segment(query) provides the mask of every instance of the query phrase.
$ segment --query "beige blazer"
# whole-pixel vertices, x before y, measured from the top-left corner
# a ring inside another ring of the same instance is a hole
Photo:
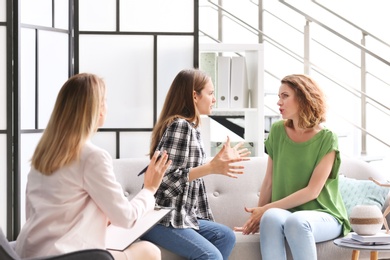
[[[155,201],[153,193],[143,188],[130,202],[125,196],[120,184],[116,181],[113,169],[111,156],[104,150],[88,142],[82,150],[80,160],[60,169],[50,176],[45,176],[33,168],[29,171],[26,192],[26,221],[17,239],[16,251],[22,258],[54,255],[89,248],[105,248],[105,234],[108,221],[118,226],[125,227],[130,227],[148,211],[153,209]],[[136,177],[136,173],[128,172]]]

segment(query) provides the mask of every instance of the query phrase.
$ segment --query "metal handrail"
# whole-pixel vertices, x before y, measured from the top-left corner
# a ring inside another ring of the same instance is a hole
[[[373,134],[371,133],[367,130],[354,123],[347,118],[343,116],[342,116],[338,113],[331,111],[329,111],[333,114],[341,118],[346,122],[373,138],[384,145],[390,148],[390,143],[388,143],[377,137]]]
[[[226,13],[225,17],[229,19],[249,31],[250,31],[246,26],[252,30],[263,36],[267,42],[274,46],[298,61],[303,63],[304,58],[288,48],[279,43],[271,37],[267,35],[263,32],[247,23],[241,19],[234,15],[223,7],[208,0],[209,3],[218,8],[216,11],[221,10]],[[341,83],[331,78],[318,66],[311,62],[309,62],[312,67],[319,73],[333,82],[337,85],[346,90],[352,94],[358,97],[364,97],[368,99],[365,103],[370,104],[387,115],[390,115],[388,112],[382,110],[375,105],[377,105],[387,110],[390,110],[390,108],[383,104],[379,102],[375,99],[365,93],[354,88]],[[292,9],[299,13],[306,18],[306,19],[316,23],[356,47],[368,54],[381,61],[390,67],[390,62],[384,59],[378,55],[372,52],[364,46],[356,43],[328,27],[310,16],[304,13],[292,6],[288,4],[283,0],[278,1],[288,6]],[[365,129],[347,120],[344,120],[359,129],[363,132],[389,147],[390,145],[372,134]],[[222,42],[218,40],[210,36],[210,38],[217,42]],[[265,72],[270,74],[277,78],[278,77],[265,70]],[[273,111],[273,109],[266,105],[266,107]],[[208,33],[202,32],[207,36],[209,37]],[[256,5],[252,0],[248,0],[251,2]],[[384,82],[386,85],[390,85],[388,83]],[[316,41],[318,43],[323,46],[320,42]],[[336,54],[338,54],[331,50],[329,50]],[[268,12],[272,15],[274,14]],[[293,28],[297,30],[294,26]],[[299,29],[298,31],[302,33]],[[340,56],[344,59],[346,58]],[[360,67],[355,64],[355,66]],[[372,75],[371,73],[368,74]]]
[[[208,37],[210,39],[216,42],[217,43],[221,43],[221,41],[215,38],[209,34],[208,34],[202,30],[200,28],[199,31],[200,32],[204,35]]]
[[[381,43],[389,47],[390,47],[390,44],[389,44],[378,37],[372,34],[364,29],[360,27],[348,20],[331,10],[319,3],[315,0],[310,0],[325,10],[351,26],[360,31],[365,35],[369,36]]]
[[[305,17],[307,21],[308,20],[317,24],[323,28],[354,46],[358,48],[368,54],[369,54],[378,60],[384,63],[389,66],[390,66],[390,62],[366,48],[366,47],[353,41],[336,31],[327,26],[311,16],[310,16],[298,9],[283,0],[279,0],[279,1],[298,13]]]
[[[359,49],[364,55],[368,54],[375,58],[379,61],[383,62],[385,65],[390,66],[390,62],[373,52],[368,49],[363,45],[355,43],[355,42],[349,39],[343,35],[332,29],[310,16],[288,3],[283,0],[279,0],[279,2],[287,6],[291,9],[303,16],[308,21],[313,22],[332,33],[332,34],[337,36],[352,45]],[[369,104],[385,113],[389,117],[389,113],[382,110],[376,105],[378,105],[387,110],[390,111],[389,107],[381,103],[377,100],[368,96],[369,95],[365,94],[360,96],[361,100],[363,106]],[[366,135],[370,135],[364,130],[362,137],[362,153],[366,153]],[[362,72],[362,77],[366,77],[367,72],[364,68]],[[362,87],[364,87],[360,93],[365,93],[365,84],[363,83]],[[362,43],[364,44],[364,39],[366,31],[363,29],[363,38]],[[363,121],[362,124],[363,127],[358,128],[364,129],[366,125],[365,121]],[[384,140],[380,140],[380,142],[390,147]],[[366,62],[364,56],[362,56],[362,62]],[[365,111],[362,111],[362,117],[365,117]],[[371,102],[367,102],[366,98],[371,99]],[[311,64],[310,60],[305,62]],[[373,138],[379,140],[376,136]],[[383,43],[380,39],[379,41]]]
[[[315,70],[320,74],[337,85],[357,97],[365,96],[367,98],[372,101],[372,103],[368,101],[367,102],[367,103],[372,105],[382,112],[389,116],[390,116],[390,107],[388,107],[384,104],[381,103],[372,97],[361,91],[348,85],[349,84],[339,82],[334,79],[336,77],[332,77],[328,76],[330,74],[325,72],[321,69],[321,68],[313,63],[310,62],[310,63],[314,70]],[[381,110],[384,109],[386,110]]]
[[[324,45],[320,42],[314,39],[311,39],[321,46],[345,61],[349,62],[349,63],[358,68],[359,68],[359,65],[358,65],[336,52]],[[352,87],[348,87],[354,90],[360,94],[361,95],[365,96],[374,103],[379,106],[389,111],[390,111],[390,107],[386,106],[385,104],[381,103],[372,97],[363,92],[356,89]],[[268,11],[267,12],[275,18],[289,26],[297,31],[303,33],[297,29],[276,16],[272,13]],[[367,72],[367,74],[369,74],[373,77],[380,81],[384,84],[388,86],[390,86],[390,84],[382,80],[374,74]],[[355,94],[354,93],[341,85],[337,82],[333,81],[335,83],[347,90],[351,93]],[[309,62],[312,66],[316,66],[317,68],[321,68],[320,67],[309,61]],[[383,112],[390,116],[390,113],[385,111],[381,111]],[[376,106],[375,107],[379,109],[381,109]],[[369,102],[368,102],[368,103],[372,104]]]
[[[298,61],[301,62],[304,58],[298,54],[292,51],[285,46],[277,42],[269,36],[263,33],[262,31],[255,28],[241,19],[234,15],[224,8],[223,7],[208,0],[208,2],[219,8],[231,16],[232,17],[229,17],[233,22],[234,20],[230,18],[233,17],[241,22],[245,25],[250,27],[255,31],[262,34],[265,38],[269,39],[270,41],[269,43],[278,48],[282,51]],[[383,104],[377,101],[377,100],[363,92],[356,89],[352,87],[347,87],[342,84],[340,84],[340,82],[335,81],[328,77],[328,79],[332,80],[335,83],[344,89],[357,96],[358,96],[354,91],[359,93],[359,94],[368,98],[368,104],[371,101],[375,103],[385,109],[390,110],[390,108]],[[313,63],[309,63],[318,69],[322,71],[321,74],[325,76],[327,75],[321,70],[319,66],[317,66]],[[220,41],[214,38],[212,38],[212,39],[217,42],[221,42]],[[293,27],[293,28],[302,33],[302,32]],[[206,36],[206,33],[202,31],[202,34],[203,32]],[[241,25],[239,25],[243,27],[245,26]],[[383,111],[381,111],[385,113],[387,112]],[[336,54],[338,53],[332,52]],[[217,9],[213,9],[216,10],[217,12]],[[273,15],[272,13],[269,14]]]
[[[231,13],[223,7],[208,0],[208,2],[217,7],[216,11],[221,10],[225,12],[230,16],[231,21],[235,21],[235,19],[239,20],[243,24],[249,27],[258,33],[260,33],[266,38],[270,40],[270,44],[277,48],[298,61],[302,63],[303,57],[287,48],[287,47],[277,42],[269,36],[263,33],[262,31],[255,28],[241,19]],[[331,78],[326,76],[326,73],[321,70],[320,67],[311,62],[309,63],[314,67],[318,69],[316,70],[339,86],[348,91],[356,96],[359,95],[353,92],[357,92],[361,95],[364,96],[373,102],[385,109],[390,110],[390,108],[363,92],[356,89],[352,87],[347,87],[343,84],[341,84]],[[221,41],[212,37],[203,31],[200,31],[204,34],[212,39],[216,42],[220,43]],[[302,32],[293,27],[293,28],[302,33]],[[244,25],[239,24],[244,28]],[[272,13],[268,12],[269,14],[273,15]],[[281,3],[284,0],[280,0]],[[336,54],[333,50],[332,52]],[[383,112],[387,114],[384,110]],[[317,42],[320,44],[322,43]],[[370,103],[369,101],[366,102]],[[224,16],[227,17],[229,16]]]
[[[258,33],[261,33],[263,37],[264,36],[270,38],[270,37],[265,34],[265,33],[249,24],[243,20],[233,14],[220,5],[214,3],[210,0],[207,0],[207,2],[208,2],[217,8],[218,9],[212,8],[217,11],[220,10],[224,11],[227,14],[231,17],[233,17],[235,20],[233,20],[231,20],[239,24],[235,21],[236,20],[239,21],[240,22],[254,31]],[[204,6],[204,7],[208,7],[213,8],[209,6]],[[241,25],[243,28],[245,27]],[[228,17],[227,15],[226,17]],[[247,29],[246,27],[245,29]]]
[[[259,34],[260,34],[267,39],[270,44],[287,54],[298,61],[302,61],[303,57],[290,50],[290,49],[283,45],[278,42],[271,37],[260,30],[252,26],[236,16],[221,6],[212,2],[210,1],[212,0],[206,0],[210,3],[218,8],[223,11],[230,16],[229,18],[233,17],[234,19],[238,20],[243,24],[237,23],[235,23],[242,27],[247,26]],[[212,38],[212,39],[218,42],[222,42],[214,38]],[[233,22],[237,22],[235,20],[231,19]],[[203,32],[205,35],[207,34]]]
[[[340,55],[340,54],[329,48],[320,42],[313,38],[312,37],[312,41],[316,42],[318,44],[322,47],[326,49],[332,53],[336,55],[340,58],[341,58],[346,61],[355,66],[355,67],[359,67],[359,66],[346,58]],[[288,26],[293,29],[297,31],[298,32],[303,34],[304,33],[290,24],[281,19],[277,16],[267,10],[263,10],[266,12],[270,15],[274,17],[274,18]]]
[[[220,9],[230,16],[224,16],[230,19],[231,21],[236,22],[235,20],[239,20],[242,24],[236,23],[239,25],[243,28],[249,30],[244,26],[250,27],[250,30],[251,29],[269,40],[269,43],[278,48],[282,51],[294,58],[298,61],[302,61],[303,57],[296,53],[291,50],[285,46],[279,43],[271,37],[260,30],[252,26],[233,14],[226,9],[219,5],[214,3],[210,0],[206,0],[213,5],[219,9],[215,9],[213,9],[217,11]],[[340,57],[354,65],[358,67],[357,65],[351,62],[343,57],[339,55],[339,58]],[[314,19],[300,11],[299,12],[306,17],[310,17],[314,22]],[[390,62],[383,59],[387,65],[388,64],[390,67]],[[270,12],[267,12],[277,18],[281,21],[283,22],[283,20],[281,20]],[[326,48],[331,51],[335,54],[338,55],[337,53],[324,46]],[[358,44],[358,46],[364,49],[367,49],[363,46]],[[211,38],[217,42],[222,42],[214,38]],[[294,27],[291,27],[301,33],[303,33]],[[377,57],[382,58],[377,55],[373,53],[374,57]],[[284,0],[278,0],[281,2],[285,3]],[[294,7],[293,8],[294,10],[298,10]],[[342,39],[346,38],[343,35]],[[390,86],[390,84],[386,83],[385,84]],[[366,95],[366,94],[362,92],[361,94]],[[385,106],[383,106],[387,109],[390,109]],[[317,43],[321,44],[320,42],[316,41]],[[373,99],[369,97],[369,99],[373,100],[375,99]],[[203,33],[206,35],[205,31]],[[330,31],[334,32],[333,30]],[[204,6],[207,7],[209,6]]]

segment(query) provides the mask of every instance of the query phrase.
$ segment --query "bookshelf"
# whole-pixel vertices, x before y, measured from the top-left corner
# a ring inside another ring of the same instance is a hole
[[[216,152],[214,149],[215,143],[223,143],[226,139],[226,135],[223,135],[220,130],[215,130],[215,123],[212,117],[214,116],[231,117],[236,119],[242,117],[243,119],[240,124],[244,129],[244,133],[243,140],[252,153],[252,156],[264,156],[264,71],[263,58],[264,56],[262,44],[230,44],[219,43],[215,44],[199,44],[200,64],[200,68],[210,74],[216,89],[217,104],[213,111],[211,117],[207,116],[202,116],[202,134],[207,155],[214,156]],[[248,95],[249,99],[248,104],[244,107],[218,107],[218,80],[215,63],[211,58],[220,56],[237,57],[235,56],[245,57],[246,73],[247,71]],[[208,60],[208,64],[204,65],[204,60],[202,54],[210,54],[211,59]]]

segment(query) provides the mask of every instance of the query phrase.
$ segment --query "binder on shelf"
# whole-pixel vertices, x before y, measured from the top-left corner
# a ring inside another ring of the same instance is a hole
[[[249,99],[248,80],[246,65],[245,57],[239,56],[241,57],[231,57],[231,71],[230,94],[230,108],[247,108]]]
[[[230,106],[230,83],[231,59],[230,57],[222,56],[217,56],[217,74],[216,95],[216,106],[219,108],[229,108]]]
[[[203,71],[210,76],[211,79],[214,86],[216,86],[216,58],[217,54],[214,52],[202,52],[200,55],[199,68]]]

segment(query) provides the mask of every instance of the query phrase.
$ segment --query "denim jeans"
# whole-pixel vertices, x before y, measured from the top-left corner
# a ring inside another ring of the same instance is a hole
[[[171,226],[167,227],[162,225],[157,225],[154,227],[140,238],[144,240],[147,240],[168,250],[189,259],[206,260],[227,260],[235,244],[236,240],[234,232],[228,227],[212,221],[204,220],[199,220],[199,230],[195,230],[190,228],[174,228]]]
[[[293,213],[282,209],[273,208],[266,211],[263,215],[260,222],[260,241],[262,260],[282,260],[286,259],[285,240],[286,240],[290,248],[293,258],[299,260],[310,260],[317,259],[316,242],[320,242],[330,240],[340,236],[342,229],[342,225],[330,214],[318,211],[298,211]]]

